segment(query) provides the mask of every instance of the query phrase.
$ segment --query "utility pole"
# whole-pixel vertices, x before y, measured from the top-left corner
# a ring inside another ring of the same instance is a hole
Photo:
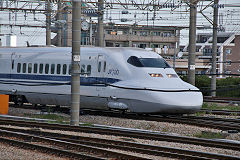
[[[57,29],[57,46],[61,47],[62,45],[62,23],[60,22],[62,19],[62,10],[61,12],[62,6],[62,1],[60,0],[58,2],[58,7],[57,12],[58,10],[57,15],[57,21],[58,19],[57,27],[58,31]]]
[[[218,20],[218,4],[219,0],[214,0],[214,13],[213,17],[214,15],[213,22],[213,35],[212,52],[212,74],[211,83],[211,87],[212,93],[211,91],[211,96],[214,97],[216,96],[216,90],[215,92],[216,88],[216,65],[217,49],[217,36]]]
[[[174,49],[173,64],[173,68],[175,71],[176,67],[176,57],[178,52],[179,54],[179,44],[180,30],[178,29],[175,30],[176,43],[174,45]]]
[[[46,45],[49,46],[51,45],[51,28],[50,30],[51,22],[51,6],[50,1],[46,1],[45,6],[46,4]]]
[[[77,126],[79,125],[79,120],[80,100],[80,54],[81,34],[81,4],[82,0],[72,0],[72,25],[72,58],[71,83],[71,118],[70,125]]]
[[[105,43],[104,42],[104,31],[103,20],[103,16],[104,10],[103,12],[104,5],[103,7],[104,1],[102,0],[98,0],[98,29],[97,42],[97,46],[102,47],[104,47]]]
[[[190,1],[190,18],[189,35],[189,43],[188,64],[188,82],[193,85],[195,85],[195,66],[196,48],[196,24],[197,6],[197,2],[199,1],[191,0]]]

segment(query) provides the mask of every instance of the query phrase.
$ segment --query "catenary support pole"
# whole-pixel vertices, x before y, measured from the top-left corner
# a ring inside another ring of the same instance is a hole
[[[211,87],[212,93],[211,91],[211,96],[215,97],[216,95],[216,66],[217,49],[217,37],[218,21],[218,4],[219,0],[214,0],[214,6],[213,4],[214,8],[213,27],[213,35],[212,52],[212,74],[211,83]]]
[[[61,47],[62,45],[62,22],[61,24],[62,16],[62,10],[61,12],[62,6],[62,0],[60,0],[58,1],[58,5],[57,20],[58,20],[57,27],[58,31],[57,29],[57,46]]]
[[[197,6],[197,1],[191,0],[190,1],[190,18],[189,35],[189,41],[188,64],[188,82],[193,85],[195,85],[195,66],[196,48],[196,24]]]
[[[51,3],[48,1],[47,0],[45,4],[46,6],[46,45],[49,46],[51,45],[51,28],[50,30],[51,22]]]
[[[73,6],[72,13],[72,58],[71,83],[71,118],[70,125],[76,126],[79,125],[79,120],[80,100],[80,54],[81,34],[81,0],[72,0],[72,8]]]
[[[104,13],[103,9],[104,1],[102,0],[98,0],[98,29],[97,42],[97,46],[102,47],[104,47],[105,46],[104,41],[104,33],[103,18],[103,11]]]

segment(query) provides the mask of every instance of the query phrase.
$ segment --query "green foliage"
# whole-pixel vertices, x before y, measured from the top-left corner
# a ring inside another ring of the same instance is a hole
[[[202,132],[194,135],[194,137],[200,138],[213,139],[225,139],[227,136],[227,134],[213,132],[203,131]]]
[[[228,78],[217,79],[216,83],[217,87],[217,96],[222,97],[240,97],[240,78],[232,77],[226,77]],[[211,80],[208,76],[202,75],[195,77],[195,86],[201,90],[204,96],[208,96],[211,95]],[[187,82],[187,76],[182,76],[181,78],[185,81]]]
[[[214,110],[227,110],[236,111],[240,110],[240,106],[236,106],[224,105],[218,105],[213,103],[211,104],[203,103],[202,107],[203,109]]]
[[[54,114],[41,114],[39,115],[29,115],[29,117],[34,118],[45,119],[54,120],[56,121],[49,121],[49,123],[56,123],[67,124],[69,120],[68,118],[58,115]]]

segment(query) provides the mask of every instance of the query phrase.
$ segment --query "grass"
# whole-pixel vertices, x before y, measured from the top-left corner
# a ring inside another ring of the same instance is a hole
[[[232,110],[233,111],[240,110],[240,106],[225,105],[218,105],[214,103],[209,103],[211,104],[206,103],[205,102],[202,106],[203,109],[214,110]]]
[[[46,114],[34,115],[31,114],[27,115],[28,117],[33,118],[45,119],[56,120],[54,121],[48,121],[48,123],[56,123],[65,124],[69,124],[69,118],[64,117],[59,115],[53,114]]]
[[[211,139],[224,139],[228,136],[226,134],[222,133],[211,132],[205,131],[201,131],[203,132],[194,135],[194,137],[200,138]]]

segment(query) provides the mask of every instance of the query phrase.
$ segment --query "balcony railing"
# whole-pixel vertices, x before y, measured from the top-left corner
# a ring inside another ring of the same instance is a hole
[[[127,41],[144,42],[177,42],[178,40],[178,38],[176,37],[168,37],[152,36],[147,36],[131,35],[115,35],[105,34],[105,40],[112,41]]]

